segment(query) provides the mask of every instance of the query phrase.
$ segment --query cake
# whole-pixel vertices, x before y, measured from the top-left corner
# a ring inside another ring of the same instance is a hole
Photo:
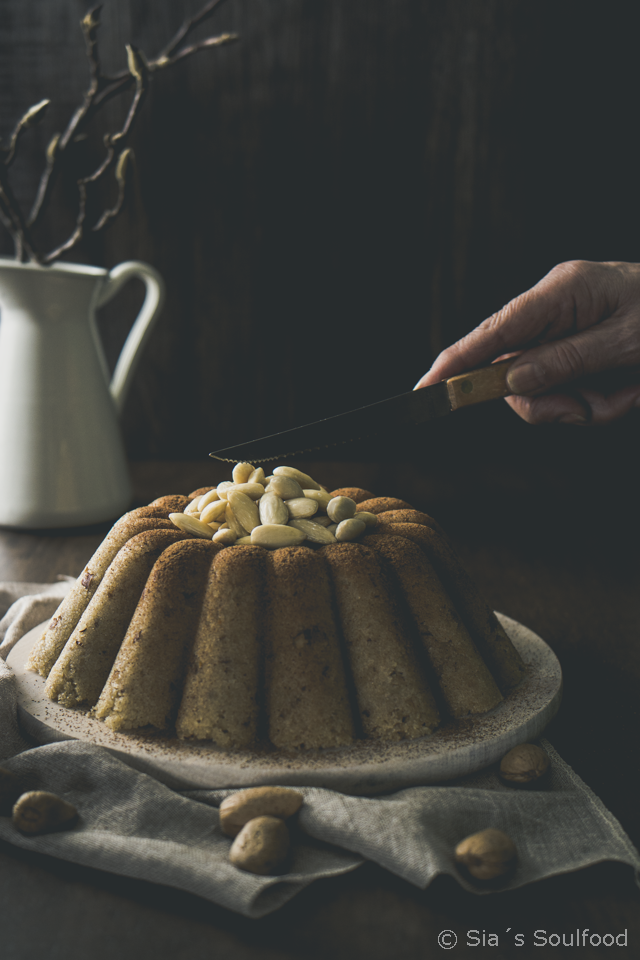
[[[113,527],[65,599],[32,652],[28,666],[46,677],[46,694],[65,707],[89,710],[115,731],[161,731],[165,736],[208,741],[229,751],[324,749],[351,745],[361,739],[389,741],[427,737],[442,724],[483,714],[495,708],[524,679],[525,666],[501,625],[468,576],[435,520],[406,502],[349,486],[328,492],[309,477],[290,467],[277,468],[269,479],[251,465],[238,464],[230,482],[182,496],[163,497],[122,517]],[[284,502],[286,520],[271,523]]]

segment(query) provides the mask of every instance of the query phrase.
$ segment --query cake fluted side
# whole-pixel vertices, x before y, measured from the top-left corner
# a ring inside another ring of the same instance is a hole
[[[263,674],[262,639],[264,631],[265,576],[266,554],[262,548],[249,546],[231,546],[221,551],[211,564],[201,612],[187,669],[176,725],[176,733],[182,738],[211,739],[223,748],[250,749],[256,745]]]
[[[321,550],[315,551],[306,547],[286,547],[275,551],[267,556],[267,627],[265,641],[266,702],[269,739],[274,746],[285,749],[341,747],[354,741],[355,734],[337,625],[335,621],[330,577]]]
[[[411,613],[411,617],[438,681],[440,689],[451,715],[455,718],[486,712],[499,704],[502,699],[499,689],[429,561],[418,545],[400,537],[388,536],[368,539],[368,543],[384,557],[393,573],[397,588],[405,600]]]
[[[140,516],[140,511],[133,511],[122,517],[115,523],[74,584],[54,615],[39,641],[33,648],[27,666],[44,677],[48,676],[78,622],[98,588],[107,569],[122,546],[133,536],[146,530],[155,529],[175,529],[169,520],[165,519]]]
[[[164,549],[151,570],[105,685],[93,713],[114,730],[137,728],[150,725],[162,730],[170,727],[174,721],[186,670],[186,665],[200,617],[205,586],[213,560],[222,549],[209,541],[192,539],[177,542]]]
[[[323,556],[330,568],[340,625],[355,691],[360,723],[365,738],[388,740],[411,739],[427,735],[439,725],[440,718],[436,702],[420,667],[408,634],[407,625],[402,619],[384,568],[375,552],[362,544],[353,543],[326,547]]]
[[[391,515],[381,515],[383,523],[366,537],[366,542],[372,542],[376,538],[387,536],[400,536],[417,544],[426,554],[472,637],[480,653],[494,675],[502,693],[507,694],[522,681],[526,673],[525,664],[491,608],[472,579],[464,568],[444,534],[438,530],[416,522],[392,522],[386,518],[405,511],[395,511]]]
[[[71,635],[50,673],[45,689],[48,696],[65,706],[95,705],[104,686],[150,572],[156,560],[167,546],[186,537],[181,532],[168,530],[150,530],[135,535],[121,548],[105,574],[99,587]]]

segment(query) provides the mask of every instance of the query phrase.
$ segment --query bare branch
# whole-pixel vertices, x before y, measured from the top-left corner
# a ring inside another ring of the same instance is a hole
[[[97,92],[100,82],[101,75],[100,64],[97,46],[97,31],[100,24],[100,15],[102,8],[102,3],[89,10],[81,22],[81,26],[85,37],[85,45],[90,71],[91,83],[89,91],[93,90]]]
[[[239,39],[238,34],[222,34],[217,36],[211,37],[187,47],[173,56],[164,58],[157,58],[149,63],[149,70],[160,69],[173,64],[201,50],[224,45],[235,41]]]
[[[40,262],[34,250],[26,223],[17,200],[14,195],[8,180],[6,167],[0,163],[0,208],[4,216],[4,222],[9,221],[11,225],[9,229],[14,239],[16,259],[21,260],[25,254],[33,262]]]
[[[86,202],[87,196],[85,183],[82,180],[78,181],[79,199],[79,205],[75,229],[67,240],[57,248],[42,258],[42,263],[47,264],[52,262],[78,243],[82,237],[86,215]]]
[[[185,20],[174,36],[160,53],[156,59],[160,60],[169,59],[190,33],[198,26],[212,16],[215,11],[226,0],[211,0],[193,17]]]
[[[100,14],[102,3],[89,10],[81,22],[81,27],[84,36],[86,53],[89,64],[90,84],[84,96],[82,104],[76,109],[63,133],[59,135],[55,149],[50,156],[48,150],[46,166],[41,176],[34,202],[27,221],[31,227],[37,223],[45,203],[50,193],[58,166],[68,146],[75,138],[88,118],[96,96],[104,82],[101,73],[97,45],[97,31],[100,24]]]
[[[123,148],[117,155],[116,148],[124,144],[148,90],[148,70],[144,59],[136,47],[127,44],[127,56],[130,72],[135,81],[136,90],[122,128],[114,134],[105,134],[104,143],[106,150],[105,156],[96,169],[89,175],[77,181],[79,193],[79,202],[75,228],[69,238],[61,245],[46,255],[43,262],[50,263],[79,242],[84,234],[87,212],[87,188],[95,184],[106,175],[110,168],[116,163],[116,177],[119,182],[119,192],[115,207],[111,210],[105,210],[92,230],[102,229],[120,210],[124,199],[125,184],[124,180],[126,167],[131,151]]]
[[[172,38],[155,59],[147,60],[143,52],[132,46],[127,47],[128,70],[109,76],[102,73],[98,53],[97,39],[102,4],[92,7],[81,21],[90,76],[90,82],[81,103],[74,112],[64,131],[54,136],[46,149],[46,159],[29,217],[26,221],[17,207],[5,176],[0,186],[0,220],[14,236],[17,255],[36,259],[28,231],[37,224],[49,198],[66,151],[84,135],[84,130],[105,103],[135,85],[135,92],[126,118],[121,129],[112,135],[107,134],[104,139],[106,153],[102,161],[92,173],[78,180],[79,202],[75,228],[67,240],[43,258],[43,262],[49,263],[74,246],[83,236],[87,214],[87,188],[107,174],[114,164],[124,163],[121,172],[124,179],[127,161],[121,158],[131,155],[124,145],[147,91],[150,74],[178,62],[200,51],[234,42],[239,36],[230,33],[210,37],[179,49],[187,37],[227,0],[209,0],[194,17],[186,19]],[[48,101],[43,101],[26,113],[17,126],[5,155],[5,163],[11,163],[18,140],[23,130],[40,118],[38,110],[43,113]],[[93,229],[102,229],[121,209],[124,197],[124,180],[121,184],[116,168],[119,189],[115,207],[104,211]]]
[[[29,108],[16,125],[11,135],[9,143],[4,159],[4,166],[9,167],[13,161],[18,143],[20,138],[24,132],[34,126],[42,120],[50,103],[49,99],[45,99]]]
[[[124,202],[126,190],[126,176],[128,166],[134,155],[132,148],[126,148],[120,155],[117,162],[115,170],[115,175],[118,185],[118,194],[114,207],[104,211],[100,218],[92,228],[94,232],[101,230],[109,221],[117,216],[122,208]]]

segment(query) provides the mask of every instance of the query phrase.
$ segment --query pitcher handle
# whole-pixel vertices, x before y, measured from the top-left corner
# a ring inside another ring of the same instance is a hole
[[[123,346],[110,383],[110,390],[118,413],[122,412],[128,390],[144,346],[158,318],[165,296],[165,284],[160,274],[152,266],[140,261],[126,261],[113,268],[106,277],[96,305],[101,306],[110,300],[129,279],[138,278],[144,282],[146,289],[145,299]]]

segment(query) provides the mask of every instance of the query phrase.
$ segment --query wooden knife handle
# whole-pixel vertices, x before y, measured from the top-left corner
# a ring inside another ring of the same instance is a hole
[[[516,358],[512,358],[453,377],[446,380],[447,388],[452,410],[454,411],[460,408],[483,402],[508,396],[510,392],[506,382],[506,375],[509,368]]]

